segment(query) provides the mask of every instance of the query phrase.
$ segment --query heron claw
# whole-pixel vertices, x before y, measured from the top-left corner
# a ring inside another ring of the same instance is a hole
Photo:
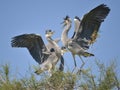
[[[76,71],[80,70],[76,67],[78,66],[74,67],[74,70],[73,68],[72,73],[76,70]]]
[[[76,67],[74,67],[74,70],[73,68],[72,73],[75,71]]]
[[[77,71],[77,74],[81,74],[82,73],[82,69],[81,69]]]

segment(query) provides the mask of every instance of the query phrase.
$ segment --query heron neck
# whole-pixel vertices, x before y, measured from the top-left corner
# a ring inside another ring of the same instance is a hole
[[[47,37],[47,39],[49,43],[50,45],[51,43],[51,47],[55,49],[56,54],[59,58],[61,55],[61,51],[59,50],[61,50],[59,46],[51,37]]]
[[[69,39],[68,37],[68,33],[71,27],[71,23],[70,23],[68,24],[67,24],[62,33],[61,40],[63,42],[64,46],[67,46],[67,43]]]
[[[46,37],[48,42],[51,44],[55,44],[53,42],[53,39],[50,37]]]
[[[50,37],[47,37],[47,41],[52,45],[58,47],[59,47],[57,43]]]
[[[75,20],[75,32],[77,33],[79,29],[80,23],[81,22],[77,20],[76,22]]]

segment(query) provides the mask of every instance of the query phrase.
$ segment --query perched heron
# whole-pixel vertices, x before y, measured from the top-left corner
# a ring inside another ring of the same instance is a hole
[[[26,47],[29,51],[31,55],[35,60],[35,61],[41,65],[43,63],[47,60],[48,60],[51,55],[51,52],[52,53],[54,53],[54,50],[48,50],[44,43],[44,41],[43,41],[41,36],[40,35],[32,34],[24,34],[17,36],[13,37],[11,43],[12,47]],[[63,70],[63,65],[60,65],[60,70],[62,68]],[[59,57],[57,57],[57,60],[59,60]],[[64,60],[60,61],[62,62],[65,60],[62,58]],[[52,54],[53,56],[55,54]],[[54,64],[56,64],[55,62]]]
[[[75,68],[73,70],[75,69],[77,65],[76,64],[75,55],[78,55],[82,61],[82,65],[81,65],[80,69],[84,66],[84,62],[81,57],[82,56],[86,57],[93,56],[95,55],[87,52],[85,51],[88,50],[90,45],[94,43],[97,37],[98,32],[101,24],[109,13],[110,11],[109,7],[105,6],[107,5],[102,4],[100,5],[93,9],[83,16],[82,20],[81,20],[77,17],[74,19],[75,23],[75,30],[73,35],[72,38],[68,38],[68,33],[71,27],[71,20],[68,15],[67,17],[66,15],[66,18],[64,18],[64,23],[63,21],[64,27],[64,29],[61,36],[61,40],[64,46],[67,47],[72,54],[74,60]]]

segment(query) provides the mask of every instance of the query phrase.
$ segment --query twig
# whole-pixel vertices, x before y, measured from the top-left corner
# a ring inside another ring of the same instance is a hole
[[[0,74],[0,82],[1,80],[4,84],[6,82]]]
[[[116,75],[114,76],[116,81],[116,85],[118,89],[119,90],[120,90],[119,82]]]

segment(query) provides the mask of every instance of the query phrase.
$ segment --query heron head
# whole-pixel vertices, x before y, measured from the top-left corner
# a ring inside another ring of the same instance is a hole
[[[63,54],[68,51],[66,47],[62,46],[61,49],[61,53]]]
[[[72,22],[69,16],[67,15],[64,19],[64,21],[60,24],[63,24],[63,28],[64,27],[68,24]]]
[[[54,33],[54,31],[53,31],[49,29],[50,30],[46,30],[45,35],[47,37],[51,37]]]
[[[75,16],[74,21],[77,20],[80,22],[81,21],[79,17],[77,16]]]

